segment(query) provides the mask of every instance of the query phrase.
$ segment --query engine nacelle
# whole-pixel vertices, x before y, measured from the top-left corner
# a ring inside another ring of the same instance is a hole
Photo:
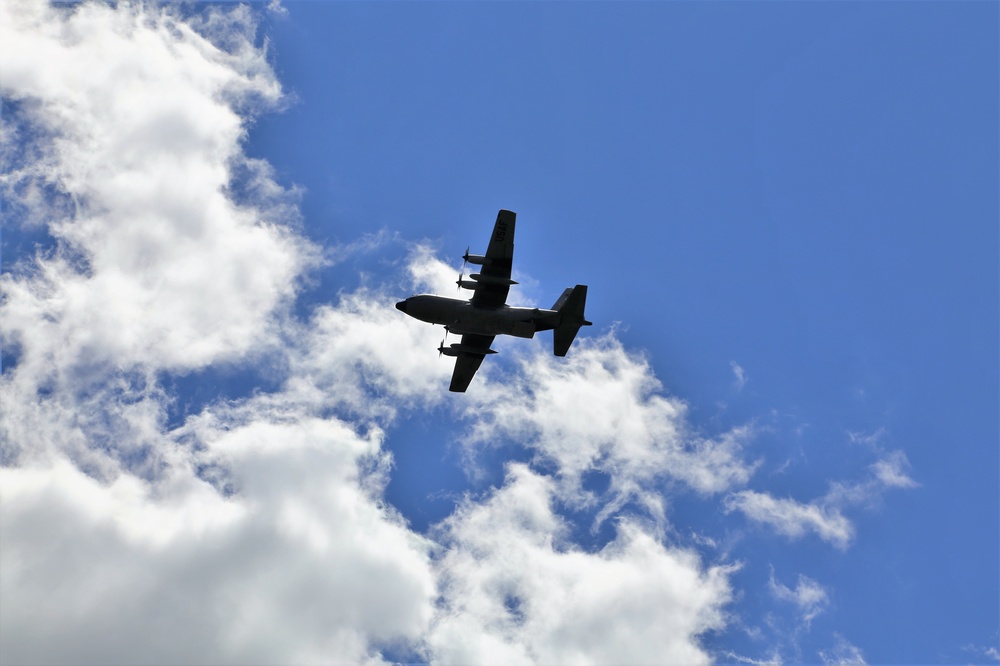
[[[480,255],[475,255],[471,254],[467,251],[463,256],[463,260],[469,263],[477,265],[484,265],[488,261],[487,257]]]
[[[464,353],[482,355],[498,353],[494,350],[458,343],[454,343],[445,348],[442,344],[438,351],[445,356],[456,357]]]
[[[480,274],[481,273],[475,273],[470,275],[470,278],[484,284],[497,285],[514,285],[518,284],[517,282],[512,280],[512,279]]]
[[[475,290],[486,287],[485,283],[481,283],[474,281],[469,281],[460,279],[455,283],[461,288],[471,290]]]

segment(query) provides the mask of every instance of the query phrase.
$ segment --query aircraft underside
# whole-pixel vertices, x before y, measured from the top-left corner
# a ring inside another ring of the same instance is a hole
[[[532,308],[503,307],[499,308],[477,308],[467,301],[437,296],[422,295],[413,297],[397,304],[397,308],[413,317],[429,323],[444,325],[449,332],[457,334],[498,335],[508,335],[531,339],[536,331],[552,330],[559,323],[560,315],[557,311]]]
[[[457,393],[465,391],[486,355],[496,353],[490,346],[497,334],[531,339],[537,331],[554,330],[553,351],[556,356],[565,356],[580,327],[592,324],[583,317],[588,286],[580,285],[566,289],[551,309],[511,307],[505,304],[510,286],[516,284],[511,278],[515,213],[501,209],[485,255],[470,255],[467,249],[464,258],[467,262],[482,266],[481,272],[472,274],[469,281],[461,274],[457,282],[458,287],[474,291],[472,298],[464,300],[431,295],[416,295],[397,303],[396,308],[408,315],[425,322],[444,325],[449,332],[463,336],[461,342],[439,347],[439,353],[456,359],[450,390]]]

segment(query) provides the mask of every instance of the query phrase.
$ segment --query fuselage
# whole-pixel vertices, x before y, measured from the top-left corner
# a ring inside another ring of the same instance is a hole
[[[561,314],[554,310],[534,308],[513,307],[505,305],[497,308],[476,308],[470,301],[431,295],[417,295],[397,303],[396,308],[410,316],[425,322],[444,325],[450,332],[459,334],[496,335],[510,335],[526,338],[532,338],[535,332],[554,329],[560,324]]]

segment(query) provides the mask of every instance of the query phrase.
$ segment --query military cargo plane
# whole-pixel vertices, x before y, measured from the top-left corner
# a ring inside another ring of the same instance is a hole
[[[516,283],[511,278],[516,213],[500,209],[485,255],[470,255],[468,249],[463,257],[464,262],[482,266],[481,273],[472,273],[466,281],[463,271],[457,282],[458,287],[474,291],[469,301],[430,295],[417,295],[397,303],[396,308],[410,316],[425,322],[444,325],[447,333],[462,335],[461,342],[446,346],[443,340],[438,353],[457,358],[449,389],[454,392],[465,392],[486,355],[496,353],[490,346],[496,336],[502,334],[531,339],[537,331],[554,330],[554,355],[565,356],[581,326],[593,325],[583,316],[588,286],[580,285],[566,289],[550,309],[511,307],[506,302],[510,286]]]

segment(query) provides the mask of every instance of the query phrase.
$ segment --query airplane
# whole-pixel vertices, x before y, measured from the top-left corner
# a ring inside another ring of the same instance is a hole
[[[466,300],[430,295],[416,295],[396,303],[396,308],[408,315],[425,322],[444,325],[447,333],[461,334],[461,342],[446,347],[443,340],[438,350],[440,355],[455,357],[456,361],[449,389],[453,392],[465,392],[486,355],[497,353],[489,347],[498,334],[531,339],[537,331],[554,330],[554,355],[564,357],[581,327],[593,325],[583,316],[588,286],[580,285],[566,289],[550,309],[529,308],[507,306],[506,301],[510,286],[516,284],[511,278],[516,213],[500,209],[485,255],[471,255],[467,249],[463,258],[465,262],[482,266],[481,272],[471,274],[468,281],[464,279],[464,268],[457,282],[459,288],[474,291],[472,298]]]

